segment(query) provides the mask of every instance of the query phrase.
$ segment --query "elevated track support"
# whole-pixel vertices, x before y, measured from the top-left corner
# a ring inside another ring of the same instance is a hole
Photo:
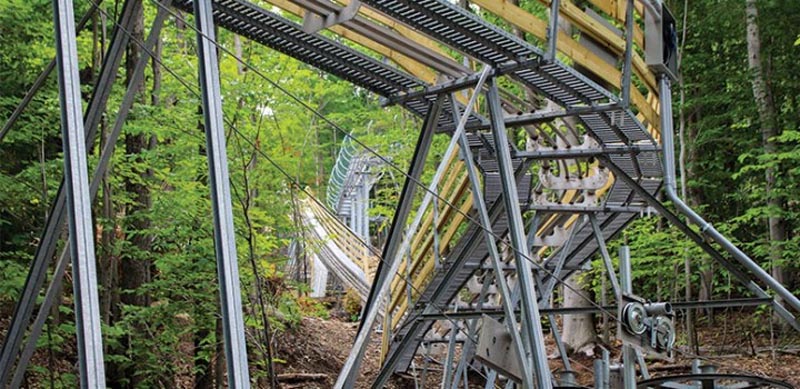
[[[675,305],[679,309],[730,304],[771,304],[776,313],[797,329],[800,301],[675,196],[668,58],[641,57],[665,37],[639,25],[660,26],[670,21],[651,0],[538,0],[537,5],[550,14],[543,19],[505,0],[473,0],[469,9],[447,0],[264,0],[149,0],[159,11],[147,42],[141,43],[149,55],[167,16],[180,17],[175,8],[195,17],[218,269],[229,387],[250,387],[232,219],[217,57],[216,27],[224,28],[347,81],[419,116],[421,124],[400,195],[383,248],[372,249],[368,193],[378,177],[354,173],[369,172],[374,156],[351,133],[340,155],[343,165],[331,175],[327,204],[307,198],[300,215],[321,265],[361,295],[364,307],[355,344],[337,381],[336,388],[353,388],[360,377],[360,365],[376,329],[380,329],[380,370],[371,387],[380,388],[396,373],[411,375],[419,386],[467,387],[470,369],[482,378],[481,385],[546,389],[574,383],[555,315],[595,312],[621,321],[624,298],[635,299],[625,268],[619,281],[607,244],[638,216],[656,211],[674,224],[751,291],[755,299]],[[135,95],[130,85],[90,186],[84,152],[93,144],[128,38],[132,1],[126,1],[82,123],[76,79],[75,39],[71,0],[55,0],[62,110],[68,173],[52,209],[0,354],[0,386],[19,386],[59,283],[71,257],[75,282],[82,387],[103,387],[102,353],[97,308],[89,207]],[[617,297],[613,304],[576,308],[555,305],[553,296],[564,280],[587,266],[598,255]],[[70,249],[61,254],[45,298],[27,339],[26,332],[64,221],[70,222]],[[676,387],[665,381],[649,379],[642,354],[628,351],[625,387],[636,387],[633,360],[641,366],[639,387]],[[430,386],[426,368],[435,348],[442,348],[443,381]],[[565,374],[554,374],[547,364],[546,334],[554,337]],[[439,159],[430,152],[434,136],[448,137],[451,145]],[[608,357],[596,363],[598,387],[607,387]],[[500,337],[509,352],[498,360],[486,340]],[[678,212],[657,199],[663,185]],[[147,55],[138,62],[133,79],[143,77]],[[341,42],[340,38],[369,49],[378,59]],[[436,171],[430,182],[423,182],[425,168]],[[13,119],[2,128],[0,140],[13,125]],[[717,376],[707,375],[697,380],[713,383]],[[265,2],[283,11],[267,10]],[[687,223],[700,225],[699,233]]]

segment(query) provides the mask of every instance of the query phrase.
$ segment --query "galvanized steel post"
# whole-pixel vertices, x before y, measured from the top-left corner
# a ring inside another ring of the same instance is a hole
[[[74,21],[73,4],[71,0],[55,0],[54,8],[57,66],[63,140],[65,180],[70,250],[73,266],[73,286],[75,298],[75,309],[80,382],[82,388],[96,388],[105,387],[105,380],[96,271],[93,228],[90,199],[84,125],[82,116],[81,97],[77,43]]]
[[[493,135],[503,190],[503,197],[508,219],[511,242],[514,249],[516,265],[522,294],[521,307],[524,330],[531,344],[533,371],[525,372],[529,374],[534,373],[538,389],[551,389],[552,385],[544,342],[544,338],[530,263],[531,257],[529,248],[526,243],[526,239],[518,195],[505,126],[496,80],[494,78],[490,80],[487,96]]]
[[[199,77],[201,88],[209,170],[209,182],[214,220],[214,238],[221,303],[223,328],[229,388],[249,388],[250,386],[239,277],[228,168],[221,96],[221,92],[211,0],[195,0],[194,7],[197,31],[199,70]]]

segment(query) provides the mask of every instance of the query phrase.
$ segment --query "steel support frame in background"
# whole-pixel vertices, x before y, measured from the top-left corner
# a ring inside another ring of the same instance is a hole
[[[435,102],[429,104],[427,115],[419,136],[400,197],[400,203],[397,208],[387,238],[371,289],[363,309],[360,326],[352,349],[336,381],[335,388],[350,388],[354,386],[360,366],[368,345],[368,341],[379,312],[378,305],[384,295],[388,293],[388,287],[387,278],[398,271],[401,261],[396,259],[406,221],[410,213],[416,191],[428,154],[443,105],[443,99],[441,95]]]
[[[551,389],[552,385],[544,341],[544,337],[530,262],[531,258],[530,249],[526,243],[525,229],[523,223],[516,183],[503,116],[496,80],[492,78],[489,83],[489,88],[486,96],[489,109],[497,161],[503,190],[502,195],[508,219],[511,244],[514,251],[521,294],[521,303],[523,330],[523,334],[531,344],[531,361],[532,369],[523,373],[527,375],[534,374],[533,378],[529,377],[525,379],[535,380],[539,389]]]
[[[201,88],[211,196],[214,225],[214,241],[220,296],[228,380],[229,388],[249,388],[250,384],[239,275],[228,166],[227,161],[225,129],[224,131],[218,58],[215,44],[216,40],[211,0],[194,0],[194,11],[197,33],[199,76]]]
[[[54,0],[54,10],[57,66],[64,156],[65,187],[66,189],[70,255],[72,259],[78,358],[78,374],[82,388],[95,388],[106,387],[102,340],[93,227],[88,177],[88,164],[86,150],[84,124],[82,120],[81,96],[77,44],[72,0]]]
[[[90,196],[93,201],[96,197],[104,174],[107,169],[118,139],[128,115],[134,103],[137,92],[136,86],[144,76],[144,72],[160,34],[161,29],[168,14],[165,8],[160,8],[152,25],[147,40],[144,44],[144,52],[137,62],[116,117],[114,125],[104,145],[90,185]],[[54,274],[46,291],[45,298],[40,307],[29,334],[13,375],[11,383],[11,388],[17,388],[21,386],[29,362],[35,350],[38,339],[61,286],[67,263],[70,259],[69,251],[65,248],[61,253],[56,263]],[[173,0],[161,0],[165,7],[169,6]]]
[[[0,387],[6,384],[24,336],[25,328],[29,323],[38,296],[47,273],[48,264],[55,253],[56,247],[66,216],[65,208],[67,203],[65,181],[63,177],[48,215],[43,234],[35,253],[24,285],[14,311],[0,354]],[[85,134],[85,148],[90,149],[93,144],[99,120],[105,108],[111,89],[116,78],[118,68],[125,50],[129,37],[117,27],[106,55],[98,80],[102,80],[94,90],[84,116],[82,127]],[[126,0],[118,24],[124,28],[130,27],[133,2]],[[30,93],[32,98],[35,91],[33,87]],[[26,105],[24,100],[21,105]]]

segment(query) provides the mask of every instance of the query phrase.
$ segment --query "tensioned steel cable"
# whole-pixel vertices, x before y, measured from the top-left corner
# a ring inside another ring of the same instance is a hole
[[[494,233],[491,229],[486,227],[451,203],[408,174],[379,153],[348,133],[340,126],[265,75],[260,70],[200,31],[191,23],[187,23],[186,19],[156,0],[150,0],[160,8],[165,10],[205,39],[259,76],[337,130],[348,136],[366,150],[394,169],[400,172],[409,180],[434,196],[456,212],[464,216],[467,221],[475,226],[488,232],[499,241],[507,243],[509,247],[523,258],[570,290],[574,292],[600,312],[615,321],[619,321],[616,315],[582,294],[574,287],[545,267],[522,253],[511,245],[509,241]],[[331,216],[336,217],[316,196],[309,192],[286,171],[239,131],[226,117],[226,121],[236,133],[240,136],[271,164],[290,180],[292,184],[308,196]],[[156,61],[197,97],[200,95],[179,76],[160,61]],[[362,239],[354,234],[355,238],[387,266],[388,262]],[[445,310],[430,301],[430,305],[440,312],[450,323],[457,324],[457,319],[448,316]],[[712,362],[720,363],[695,354],[683,352],[678,349],[672,350],[684,356]],[[404,276],[398,272],[394,274],[411,285],[415,292],[421,293],[408,276]],[[143,47],[142,42],[131,36],[131,40],[144,49],[155,60],[153,53]],[[116,22],[113,23],[130,36],[131,34]],[[733,367],[727,367],[733,370],[742,372],[746,371]],[[460,331],[465,332],[460,326],[455,325]],[[93,3],[96,0],[87,0]]]

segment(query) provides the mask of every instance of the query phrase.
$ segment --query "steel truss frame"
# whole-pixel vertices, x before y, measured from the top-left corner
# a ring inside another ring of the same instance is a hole
[[[540,315],[568,314],[577,312],[551,307],[548,301],[555,285],[576,268],[569,262],[594,238],[616,291],[624,287],[617,285],[606,246],[606,226],[613,227],[610,213],[639,212],[644,208],[609,205],[600,207],[530,206],[536,213],[526,233],[516,187],[534,161],[595,158],[637,197],[667,218],[755,294],[758,298],[736,303],[771,303],[775,311],[800,331],[800,326],[792,313],[766,293],[750,275],[731,262],[655,197],[652,188],[644,186],[641,162],[631,168],[623,163],[662,151],[668,180],[671,168],[670,150],[661,150],[648,135],[639,140],[625,121],[635,117],[629,109],[632,47],[632,34],[627,34],[621,96],[617,97],[555,60],[559,0],[553,1],[545,53],[448,3],[435,1],[363,0],[365,5],[385,11],[388,15],[450,45],[488,65],[481,74],[466,74],[462,65],[448,62],[383,29],[375,30],[358,15],[336,20],[362,32],[373,31],[378,40],[453,78],[441,84],[432,86],[320,37],[277,28],[290,22],[264,14],[258,7],[241,0],[175,0],[176,6],[195,12],[203,102],[221,298],[230,387],[249,387],[249,381],[232,222],[212,13],[219,18],[218,24],[354,82],[426,118],[422,129],[384,251],[388,264],[381,262],[365,308],[356,343],[336,386],[351,387],[389,284],[401,263],[404,228],[435,130],[452,131],[467,165],[480,226],[464,235],[471,240],[442,272],[439,282],[401,326],[402,333],[373,386],[380,387],[394,371],[406,350],[415,351],[424,338],[433,320],[470,320],[464,354],[453,372],[452,365],[457,331],[451,331],[445,386],[458,387],[473,351],[477,314],[503,316],[513,335],[517,316],[524,330],[513,340],[527,375],[522,379],[526,387],[550,388],[554,381],[546,364]],[[82,387],[96,387],[104,382],[89,204],[96,191],[134,97],[130,83],[109,140],[90,186],[85,154],[94,141],[99,120],[106,107],[128,37],[124,31],[131,23],[133,1],[126,1],[105,60],[82,123],[78,90],[74,19],[71,0],[54,0],[58,45],[57,60],[44,71],[0,133],[1,141],[51,69],[58,69],[65,148],[65,180],[54,203],[0,355],[0,385],[7,383],[16,360],[12,386],[20,383],[69,258],[73,260]],[[592,131],[602,122],[603,131],[621,140],[620,144],[605,143],[592,149],[518,151],[509,149],[506,128],[540,123],[574,117]],[[458,271],[472,265],[467,262],[482,240],[487,244],[493,279],[502,291],[502,311],[485,307],[486,289],[481,290],[477,311],[440,312],[466,280]],[[574,226],[566,245],[552,256],[534,276],[531,248],[539,227],[540,215],[571,214],[584,213],[589,222]],[[559,103],[563,110],[506,116],[494,77],[505,75]],[[501,179],[501,194],[491,199],[481,195],[475,162],[464,130],[491,130],[494,154]],[[797,311],[800,304],[773,279],[690,210],[678,208],[750,272],[781,295]],[[69,213],[70,248],[59,256],[55,273],[21,355],[19,351],[63,223]],[[451,94],[472,87],[487,96],[489,119],[476,115],[469,103],[464,111]],[[497,253],[495,225],[505,217],[517,265],[508,268]],[[319,0],[295,0],[318,14],[343,11]],[[153,48],[166,15],[161,9],[145,46]],[[141,79],[150,49],[137,64],[133,79]],[[520,281],[512,290],[504,276],[513,270]],[[629,32],[633,18],[633,1],[627,1],[626,18]],[[662,106],[662,118],[672,115],[668,98]],[[667,141],[672,129],[671,120],[661,124]],[[662,98],[669,95],[669,82],[662,81]],[[357,65],[347,62],[345,55],[362,61]],[[493,384],[498,373],[491,371],[487,378]],[[457,25],[454,17],[474,24]],[[471,47],[462,46],[464,41],[477,42]],[[272,39],[269,32],[286,34]],[[580,233],[592,226],[588,237]],[[481,87],[488,77],[488,88]]]

